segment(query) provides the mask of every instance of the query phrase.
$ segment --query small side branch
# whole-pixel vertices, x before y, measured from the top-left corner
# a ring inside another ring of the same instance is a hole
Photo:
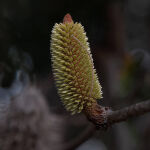
[[[128,119],[129,118],[138,116],[142,115],[147,112],[150,112],[150,100],[148,100],[143,102],[142,102],[132,105],[128,107],[126,107],[122,109],[116,111],[112,111],[108,112],[108,114],[107,119],[109,124],[112,124],[124,121]]]

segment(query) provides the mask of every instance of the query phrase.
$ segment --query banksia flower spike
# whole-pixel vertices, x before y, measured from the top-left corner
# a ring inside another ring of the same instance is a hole
[[[74,23],[70,15],[68,13],[64,18],[63,23],[57,24],[55,24],[52,31],[51,40],[51,44],[52,64],[54,76],[58,90],[58,92],[64,105],[66,109],[72,113],[72,114],[79,113],[83,110],[92,110],[89,108],[91,108],[96,104],[97,104],[96,100],[102,98],[101,86],[100,85],[94,66],[92,57],[87,39],[86,34],[83,27],[80,23]]]

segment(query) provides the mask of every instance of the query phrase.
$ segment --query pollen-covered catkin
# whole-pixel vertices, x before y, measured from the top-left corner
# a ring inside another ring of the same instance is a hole
[[[52,62],[53,72],[58,92],[65,107],[68,111],[72,112],[72,114],[79,113],[86,107],[90,107],[92,104],[96,102],[96,98],[97,99],[103,98],[102,97],[101,87],[97,76],[96,71],[94,68],[93,60],[91,54],[87,37],[83,27],[80,23],[74,23],[71,18],[71,17],[68,13],[64,18],[64,19],[63,23],[57,24],[55,24],[52,31],[51,40],[51,48]]]

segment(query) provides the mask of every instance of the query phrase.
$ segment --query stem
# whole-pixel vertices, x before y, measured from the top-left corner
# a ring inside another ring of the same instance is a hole
[[[96,125],[96,127],[104,129],[104,128],[108,128],[111,125],[115,123],[121,122],[127,120],[129,118],[139,116],[147,112],[150,112],[150,100],[146,100],[148,101],[141,102],[119,110],[113,111],[110,108],[101,106],[96,103],[91,106],[91,109],[87,109],[85,112],[87,113],[85,113],[87,117],[92,123]]]
[[[150,100],[149,100],[142,102],[132,105],[128,107],[126,107],[122,109],[115,111],[111,111],[108,113],[107,118],[108,123],[112,124],[124,121],[128,119],[129,118],[138,116],[142,115],[147,112],[150,112]]]

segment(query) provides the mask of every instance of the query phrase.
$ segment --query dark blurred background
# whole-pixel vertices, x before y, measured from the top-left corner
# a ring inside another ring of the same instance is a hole
[[[100,82],[103,88],[103,99],[99,101],[100,104],[111,107],[115,110],[132,104],[137,102],[146,100],[150,98],[150,0],[99,0],[87,1],[55,0],[12,0],[0,0],[0,90],[1,100],[4,96],[3,92],[7,90],[8,94],[12,90],[15,94],[21,92],[21,87],[34,85],[40,91],[46,102],[51,119],[50,146],[52,150],[61,149],[51,145],[60,145],[64,143],[68,143],[79,136],[84,130],[88,123],[83,115],[70,116],[64,109],[56,90],[52,74],[50,50],[50,41],[51,31],[55,23],[62,22],[64,15],[70,13],[75,22],[80,22],[84,26],[88,37],[95,66],[97,70]],[[150,113],[141,117],[130,120],[126,122],[115,125],[106,132],[98,131],[86,142],[75,149],[80,150],[146,150],[150,149]],[[41,147],[41,150],[47,150]],[[14,88],[14,83],[17,86]]]

